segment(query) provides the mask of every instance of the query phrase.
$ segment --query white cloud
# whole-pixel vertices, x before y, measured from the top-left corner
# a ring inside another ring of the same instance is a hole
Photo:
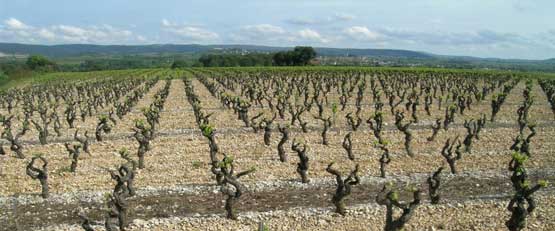
[[[46,39],[50,41],[53,41],[56,37],[56,35],[51,31],[47,29],[43,28],[38,31],[38,35],[42,38]]]
[[[7,27],[8,29],[17,30],[26,30],[31,29],[33,28],[29,26],[22,22],[17,19],[13,18],[10,18],[6,20],[5,19],[4,23]]]
[[[396,49],[403,49],[420,50],[445,54],[453,54],[483,56],[496,56],[494,54],[503,54],[504,57],[526,58],[537,57],[538,51],[555,51],[554,35],[549,36],[549,31],[527,34],[486,30],[456,31],[432,30],[418,30],[398,28],[371,28],[364,26],[353,26],[343,30],[345,36],[338,42],[344,44],[351,42],[353,47],[374,47],[378,46]],[[519,51],[519,56],[510,55],[511,53]]]
[[[257,25],[249,25],[242,27],[242,31],[248,33],[259,35],[275,35],[284,34],[285,30],[281,27],[268,24],[259,24]]]
[[[306,40],[319,42],[323,43],[327,43],[328,41],[328,40],[323,38],[317,31],[310,29],[303,29],[298,32],[298,35],[301,39]]]
[[[73,37],[78,37],[85,36],[87,33],[88,32],[83,29],[78,27],[63,25],[59,25],[59,26],[54,27],[57,31],[61,32],[63,35]]]
[[[240,27],[239,29],[230,34],[230,39],[234,42],[246,43],[263,44],[268,44],[283,41],[289,41],[293,39],[289,37],[292,35],[281,27],[269,24],[258,24],[256,25],[248,25]]]
[[[316,30],[307,28],[296,31],[287,30],[279,26],[268,24],[259,24],[257,25],[249,25],[240,27],[239,29],[232,32],[229,38],[235,43],[258,44],[280,46],[287,46],[298,45],[299,43],[312,44],[320,44],[332,41]]]
[[[355,39],[361,41],[376,41],[382,38],[384,36],[379,33],[378,32],[369,30],[367,27],[363,26],[353,26],[344,30],[344,31],[350,38]]]
[[[49,44],[58,43],[127,44],[160,43],[231,43],[254,44],[277,46],[293,46],[301,44],[316,46],[322,45],[332,47],[380,47],[421,50],[440,53],[454,53],[476,55],[504,54],[513,57],[515,53],[520,57],[543,57],[550,56],[555,50],[555,30],[548,28],[543,31],[525,33],[505,32],[494,30],[474,30],[462,31],[454,29],[441,30],[441,27],[415,28],[408,29],[396,27],[374,27],[363,25],[348,26],[342,23],[355,19],[354,15],[342,14],[337,13],[326,18],[314,19],[298,19],[295,25],[285,24],[255,24],[222,29],[222,34],[217,34],[221,31],[212,31],[202,24],[188,24],[178,23],[165,19],[160,20],[160,28],[148,37],[134,32],[135,27],[121,28],[110,25],[77,25],[71,24],[40,26],[31,25],[15,18],[0,18],[0,42],[41,43]],[[298,26],[303,24],[318,24],[314,26]],[[526,55],[520,51],[527,51]]]
[[[129,43],[144,42],[137,37],[134,33],[128,30],[116,28],[110,25],[105,25],[84,27],[69,25],[54,25],[46,27],[36,27],[28,25],[21,21],[14,18],[11,18],[4,21],[4,29],[0,30],[0,39],[5,41],[16,42],[49,43],[55,42],[58,43],[86,43],[109,44],[116,44]]]
[[[218,34],[201,28],[186,26],[182,27],[179,27],[168,29],[167,30],[177,35],[194,40],[198,41],[207,40],[213,40],[219,38]]]
[[[343,13],[336,13],[336,14],[323,18],[304,18],[300,17],[288,19],[284,22],[295,25],[300,26],[306,26],[323,25],[336,24],[334,23],[345,22],[350,21],[356,18],[354,15]]]
[[[148,40],[145,36],[139,35],[136,37],[137,41],[142,42],[146,42]]]
[[[62,38],[60,39],[67,42],[90,43],[112,43],[131,42],[135,40],[134,34],[130,30],[119,29],[109,25],[96,26],[88,27],[81,27],[66,25],[58,25],[51,28],[54,34],[56,34],[57,38]]]
[[[184,25],[180,25],[176,23],[173,23],[163,18],[162,23],[162,27],[164,31],[168,32],[173,35],[179,37],[179,39],[187,39],[187,42],[211,42],[219,39],[219,34],[203,28],[196,26]]]
[[[377,29],[377,31],[385,36],[390,40],[393,40],[401,42],[408,42],[432,45],[495,45],[506,44],[504,45],[514,44],[512,45],[521,44],[525,44],[530,42],[534,39],[514,33],[506,33],[489,30],[483,30],[459,32],[437,31],[418,31],[394,28]]]

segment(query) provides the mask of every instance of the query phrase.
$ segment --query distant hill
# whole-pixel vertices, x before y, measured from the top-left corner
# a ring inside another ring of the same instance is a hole
[[[378,57],[401,58],[421,58],[425,59],[434,57],[434,55],[422,52],[406,50],[384,49],[358,49],[336,48],[315,48],[318,54],[324,56],[357,56]]]
[[[72,57],[86,55],[129,55],[155,53],[199,53],[224,50],[239,50],[253,52],[274,52],[293,49],[290,47],[276,47],[249,45],[199,45],[195,44],[181,45],[166,44],[160,45],[97,45],[79,44],[57,45],[48,46],[46,45],[34,45],[11,43],[0,43],[0,52],[6,55],[19,54],[39,54],[55,58]],[[358,56],[379,57],[402,58],[432,58],[433,56],[425,53],[405,50],[383,49],[353,49],[331,48],[315,48],[319,55],[328,56]]]
[[[55,58],[70,57],[95,54],[102,55],[126,55],[152,53],[169,53],[198,52],[206,51],[210,49],[199,45],[144,45],[136,46],[114,45],[99,45],[79,44],[57,45],[48,46],[46,45],[34,45],[11,43],[0,43],[0,52],[7,54],[39,54]]]
[[[367,49],[333,48],[316,47],[315,49],[318,55],[333,58],[327,65],[374,65],[397,66],[418,66],[474,69],[497,69],[527,71],[536,71],[555,72],[555,58],[544,60],[505,59],[493,58],[482,58],[467,56],[457,56],[441,55],[409,50],[387,49]],[[268,53],[294,49],[290,47],[278,47],[251,45],[209,45],[187,44],[182,45],[170,44],[136,45],[102,45],[80,44],[54,45],[35,45],[11,43],[0,43],[0,56],[21,58],[31,54],[39,54],[58,59],[86,56],[98,56],[102,58],[113,56],[140,55],[156,58],[160,54],[175,54],[232,53],[259,52]],[[352,57],[367,57],[364,59],[358,59]]]

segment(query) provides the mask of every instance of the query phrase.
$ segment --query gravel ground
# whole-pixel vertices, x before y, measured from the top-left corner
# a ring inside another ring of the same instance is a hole
[[[14,196],[4,196],[0,197],[0,207],[8,207],[14,203],[21,205],[29,205],[38,204],[46,202],[53,204],[92,203],[102,203],[104,199],[104,195],[111,190],[97,190],[95,191],[78,191],[56,194],[47,199],[43,199],[37,195],[29,194],[25,194]],[[274,191],[280,189],[310,189],[326,187],[332,188],[336,183],[335,178],[331,177],[314,178],[308,183],[302,183],[298,180],[265,180],[246,182],[244,185],[249,192],[259,192]],[[157,196],[165,194],[185,194],[198,195],[210,193],[218,194],[220,187],[212,184],[206,184],[204,185],[181,185],[163,186],[159,187],[149,186],[138,188],[136,193],[138,197],[142,197]],[[468,171],[456,175],[452,174],[443,174],[442,178],[444,187],[452,182],[456,185],[458,180],[465,179],[472,181],[488,180],[497,181],[508,179],[510,176],[508,171],[504,173],[493,171]],[[408,183],[418,185],[423,184],[426,180],[429,174],[417,173],[407,175],[391,175],[385,178],[368,175],[364,175],[360,176],[361,184],[374,185],[381,185],[387,182],[396,182],[400,184]],[[536,178],[544,178],[548,179],[555,178],[555,169],[543,169],[536,171],[529,171],[530,175]]]
[[[190,105],[186,102],[182,80],[173,80],[166,105],[169,110],[162,112],[160,136],[152,142],[153,149],[146,155],[146,168],[137,173],[136,184],[138,188],[213,183],[212,175],[209,171],[208,145],[205,139],[196,130],[177,130],[195,128]],[[43,153],[49,161],[51,192],[55,194],[88,191],[107,190],[112,187],[112,182],[105,168],[114,168],[123,161],[115,152],[123,147],[128,148],[132,153],[138,148],[135,139],[123,137],[106,142],[95,142],[91,144],[92,155],[82,154],[75,174],[66,172],[70,162],[62,143],[56,143],[43,146],[39,145],[25,145],[26,160],[14,159],[10,154],[0,157],[0,178],[5,180],[0,181],[0,196],[27,194],[36,194],[39,190],[39,184],[25,175],[25,167],[32,153]],[[225,129],[242,129],[242,124],[229,109],[215,114],[213,120],[216,126],[216,138],[222,151],[234,156],[238,169],[245,169],[256,166],[258,171],[242,180],[246,182],[281,180],[297,180],[296,165],[298,159],[295,153],[289,150],[290,140],[286,145],[290,161],[286,163],[279,162],[276,149],[280,136],[278,132],[273,132],[272,143],[269,147],[263,145],[262,135],[251,132],[230,132]],[[341,146],[346,130],[333,130],[328,133],[330,146],[321,145],[320,130],[315,130],[308,133],[292,132],[291,137],[305,140],[309,145],[308,153],[311,163],[309,177],[314,178],[328,177],[325,167],[331,162],[336,162],[339,169],[345,171],[352,168],[356,161],[361,167],[361,175],[375,176],[379,174],[379,158],[382,153],[373,146],[374,137],[364,123],[361,130],[353,133],[353,147],[356,158],[354,162],[347,159],[345,151]],[[457,162],[457,166],[461,172],[472,171],[495,171],[504,173],[511,153],[508,149],[516,132],[514,107],[519,107],[521,84],[514,89],[507,99],[507,103],[515,103],[504,106],[499,115],[500,119],[513,118],[503,123],[515,125],[511,127],[486,127],[481,134],[481,140],[475,141],[472,154],[463,154],[463,159]],[[413,148],[416,154],[414,158],[408,157],[403,150],[403,135],[395,130],[386,130],[383,137],[391,142],[392,161],[387,167],[388,174],[405,175],[419,173],[428,174],[446,163],[440,153],[445,140],[456,135],[464,136],[465,128],[453,126],[449,131],[441,131],[435,142],[427,142],[426,138],[432,133],[427,129],[414,130]],[[531,170],[552,167],[555,163],[555,143],[553,139],[555,135],[555,126],[542,126],[542,124],[552,124],[553,120],[541,120],[538,135],[533,138],[532,143],[533,156],[527,164]],[[531,117],[537,119],[548,119],[544,116],[551,116],[547,102],[538,87],[534,93],[538,103],[531,108]],[[205,107],[220,107],[219,103],[198,80],[194,80],[193,84]],[[130,135],[132,121],[143,116],[139,113],[131,113],[117,125],[113,135]],[[164,83],[160,81],[147,93],[135,108],[137,110],[149,104],[155,92],[162,88]],[[479,111],[477,106],[466,116]],[[457,118],[457,124],[461,124],[461,119]],[[344,119],[339,115],[338,120]]]
[[[343,217],[333,212],[333,208],[297,208],[267,212],[248,212],[239,214],[239,219],[235,221],[225,219],[223,214],[216,214],[208,216],[196,216],[183,218],[175,217],[146,220],[134,219],[128,230],[241,230],[248,231],[257,230],[260,222],[271,230],[382,230],[385,218],[385,208],[375,203],[350,207],[347,215]],[[406,230],[505,230],[504,221],[508,219],[509,215],[505,208],[508,201],[492,200],[474,200],[457,203],[435,205],[425,204],[418,207],[413,217],[406,225]],[[555,204],[555,196],[542,196],[537,198],[539,206],[528,220],[528,230],[555,230],[555,207],[549,206]],[[40,230],[81,230],[77,225],[60,225],[58,226],[46,227]],[[98,226],[96,230],[103,230]]]
[[[90,218],[100,220],[104,215],[104,196],[108,191],[57,194],[46,200],[33,196],[6,197],[0,198],[0,222],[6,222],[7,227],[0,227],[0,231],[15,229],[14,216],[20,223],[20,227],[25,230],[40,226],[59,224],[78,224],[79,220],[76,215],[78,208],[83,210]],[[223,209],[223,197],[219,191],[219,187],[206,185],[189,185],[159,188],[150,187],[138,189],[136,196],[129,198],[129,205],[128,216],[132,219],[150,220],[154,218],[183,217],[205,217],[221,213]],[[309,184],[290,181],[260,181],[253,184],[246,184],[246,191],[236,206],[238,212],[266,212],[280,210],[285,210],[299,206],[310,208],[322,208],[330,205],[330,201],[335,185],[334,179],[330,178],[312,180]],[[507,179],[509,175],[492,172],[466,172],[459,175],[444,175],[441,191],[443,204],[456,204],[468,201],[487,199],[507,200],[513,193]],[[427,191],[424,183],[427,175],[422,174],[416,174],[409,176],[395,176],[385,179],[376,177],[362,176],[361,184],[354,187],[352,193],[345,201],[348,206],[357,206],[361,204],[373,203],[375,195],[379,192],[383,184],[387,182],[395,182],[396,188],[403,188],[407,185],[414,185],[423,189],[423,201],[427,201]],[[539,178],[555,182],[555,170],[539,172],[530,172],[530,179],[533,183]],[[536,196],[552,196],[554,191],[553,186],[539,191]],[[400,193],[401,200],[411,196],[406,193]]]
[[[347,132],[344,115],[355,108],[351,105],[337,117],[336,127],[328,133],[330,146],[321,145],[320,124],[307,112],[304,116],[315,130],[308,133],[292,132],[291,136],[306,141],[309,145],[311,185],[297,183],[296,164],[298,160],[294,152],[288,151],[289,160],[286,164],[278,161],[276,146],[281,135],[275,131],[272,136],[272,144],[268,147],[262,144],[262,133],[256,134],[243,128],[243,123],[229,110],[223,110],[219,101],[197,80],[193,80],[193,86],[207,112],[215,112],[211,119],[216,127],[216,138],[221,151],[233,155],[239,170],[255,166],[258,171],[241,179],[251,191],[329,186],[335,183],[324,169],[332,161],[345,173],[357,163],[361,166],[360,173],[367,184],[384,182],[382,178],[377,178],[380,152],[371,144],[375,140],[364,122],[361,130],[353,133],[353,149],[357,157],[354,162],[348,159],[340,143]],[[112,135],[115,139],[91,144],[92,155],[82,154],[76,173],[66,172],[70,162],[62,143],[54,143],[43,146],[32,144],[25,145],[26,160],[15,159],[10,151],[7,156],[0,156],[0,208],[5,208],[15,201],[21,205],[32,205],[46,202],[37,196],[40,188],[38,183],[25,175],[25,166],[33,153],[43,153],[49,161],[49,180],[52,197],[48,199],[47,203],[62,204],[101,202],[104,194],[114,186],[105,168],[115,167],[124,161],[115,152],[123,147],[128,148],[132,153],[138,148],[135,140],[124,137],[129,135],[135,119],[142,118],[140,109],[150,104],[154,94],[165,85],[161,80],[142,98],[132,112],[116,125]],[[138,172],[135,181],[139,196],[152,196],[168,193],[206,194],[218,192],[218,188],[211,185],[214,181],[209,170],[208,146],[206,140],[197,132],[191,107],[186,99],[182,80],[173,80],[161,120],[159,135],[152,143],[153,149],[146,156],[146,168]],[[298,208],[268,212],[243,212],[239,221],[228,221],[219,214],[137,220],[131,225],[132,230],[255,230],[261,220],[272,230],[380,230],[383,225],[383,208],[372,204],[354,206],[348,216],[343,218],[331,213],[329,208]],[[432,132],[428,129],[414,129],[412,143],[416,156],[412,159],[403,152],[403,135],[394,129],[384,131],[384,138],[391,142],[392,161],[387,168],[389,176],[387,181],[422,181],[431,172],[446,163],[440,153],[446,138],[465,135],[465,129],[461,125],[464,119],[478,118],[481,113],[489,114],[491,110],[488,99],[475,105],[462,116],[457,115],[456,125],[447,131],[440,131],[435,142],[429,142],[425,140]],[[511,153],[508,149],[517,131],[516,110],[522,100],[523,82],[510,93],[496,120],[505,126],[490,126],[482,130],[480,141],[475,141],[472,153],[467,154],[456,164],[462,176],[481,178],[507,178],[507,166]],[[504,229],[503,221],[509,216],[505,209],[507,200],[471,200],[435,206],[425,205],[420,207],[406,230],[495,230]],[[530,111],[531,119],[538,122],[538,135],[532,139],[533,157],[527,162],[530,172],[542,171],[552,175],[555,162],[555,130],[553,116],[546,99],[540,88],[536,84],[533,93],[536,100]],[[532,216],[529,224],[530,230],[555,230],[554,209],[555,195],[541,193],[539,210]],[[437,115],[444,115],[434,103],[432,116],[427,116],[423,110],[419,111],[420,122],[416,127],[429,125]],[[86,122],[77,121],[77,127],[92,132],[97,120],[89,118]],[[76,230],[75,226],[50,226],[44,230]],[[36,143],[36,131],[32,130],[22,141]],[[60,141],[71,139],[74,129],[65,129]],[[385,113],[385,120],[390,127],[394,120],[389,113]],[[373,111],[366,107],[361,118],[367,119]],[[252,116],[264,109],[256,108],[248,114]],[[278,119],[276,123],[288,123],[288,117],[283,120]],[[372,105],[367,95],[365,104]],[[0,216],[0,223],[7,218]],[[290,140],[285,147],[290,148]]]

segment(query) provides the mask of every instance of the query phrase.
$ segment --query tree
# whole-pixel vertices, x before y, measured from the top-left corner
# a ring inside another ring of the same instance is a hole
[[[46,71],[53,71],[57,69],[57,64],[52,61],[48,60],[46,57],[39,55],[32,55],[30,56],[29,56],[26,62],[26,64],[31,70]]]
[[[309,64],[311,60],[315,58],[316,54],[315,50],[311,47],[305,47],[299,46],[295,47],[293,51],[286,51],[278,52],[273,55],[273,59],[274,65],[281,66],[304,66]]]
[[[287,64],[286,60],[287,60],[286,54],[288,53],[286,52],[276,52],[273,57],[274,65],[279,66],[286,66]]]
[[[297,48],[296,46],[294,50],[295,54],[295,61],[298,61],[294,64],[299,65],[308,65],[310,61],[316,57],[316,53],[314,49],[312,47],[308,47],[298,46]]]

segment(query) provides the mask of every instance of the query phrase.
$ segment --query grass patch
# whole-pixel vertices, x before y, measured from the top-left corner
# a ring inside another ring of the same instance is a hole
[[[17,87],[18,88],[33,85],[51,84],[86,81],[95,81],[110,78],[144,77],[157,77],[164,78],[177,76],[175,70],[167,69],[130,69],[128,70],[116,70],[104,71],[82,72],[64,72],[44,73],[40,73],[29,71],[23,71],[20,73],[15,74],[11,76],[4,82],[0,82],[0,90],[6,90]]]

